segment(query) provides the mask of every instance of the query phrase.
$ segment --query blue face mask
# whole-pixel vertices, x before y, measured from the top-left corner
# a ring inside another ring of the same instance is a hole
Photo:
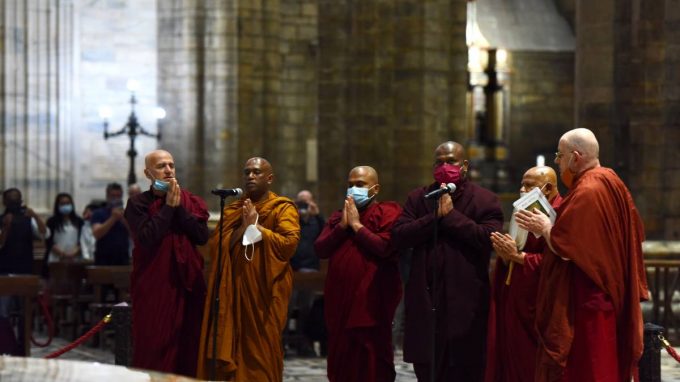
[[[163,192],[168,192],[169,188],[169,182],[162,181],[157,179],[155,179],[153,183],[153,188],[156,190]]]
[[[353,186],[347,189],[347,196],[351,196],[356,204],[357,208],[362,208],[366,206],[370,202],[374,195],[369,198],[368,193],[369,189],[367,188]]]
[[[58,208],[59,212],[63,215],[68,215],[72,213],[73,211],[73,205],[71,204],[67,204],[63,205],[60,205]]]

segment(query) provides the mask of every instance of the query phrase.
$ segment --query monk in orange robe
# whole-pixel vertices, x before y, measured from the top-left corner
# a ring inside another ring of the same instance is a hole
[[[397,251],[390,245],[390,229],[401,213],[401,207],[396,202],[378,202],[374,200],[380,189],[377,172],[368,166],[358,166],[349,173],[347,194],[343,208],[332,215],[315,244],[315,253],[322,258],[330,258],[324,291],[325,319],[328,335],[328,351],[327,374],[330,382],[359,381],[394,381],[396,376],[393,359],[391,324],[402,293]]]
[[[644,239],[644,228],[629,191],[613,170],[599,166],[599,145],[592,131],[580,128],[567,132],[560,139],[555,161],[559,166],[561,180],[570,189],[558,211],[557,219],[553,227],[543,213],[520,211],[515,215],[519,226],[543,236],[551,249],[544,256],[537,298],[536,323],[539,339],[535,379],[541,381],[629,381],[637,372],[637,365],[643,350],[643,326],[640,302],[648,297],[648,293],[641,244]]]
[[[244,169],[245,197],[225,207],[222,229],[223,235],[223,259],[219,292],[219,310],[217,322],[217,346],[215,379],[234,381],[281,381],[283,372],[283,352],[281,344],[281,335],[286,323],[288,302],[292,289],[292,270],[288,262],[295,252],[300,235],[299,218],[296,206],[292,200],[277,195],[269,190],[274,178],[272,167],[264,158],[252,158],[246,162]],[[211,238],[211,254],[212,258],[198,358],[198,378],[207,379],[211,377],[213,361],[213,324],[210,312],[214,297],[214,287],[218,272],[218,248],[219,226]]]
[[[497,256],[492,279],[492,288],[487,341],[487,361],[485,378],[486,382],[533,382],[537,347],[537,338],[535,330],[535,306],[543,252],[547,245],[542,237],[537,239],[533,234],[526,235],[526,240],[515,240],[508,234],[493,232],[491,236],[492,245]],[[521,195],[538,187],[555,209],[559,208],[562,200],[557,189],[557,176],[552,168],[544,166],[530,168],[523,176],[520,191]]]

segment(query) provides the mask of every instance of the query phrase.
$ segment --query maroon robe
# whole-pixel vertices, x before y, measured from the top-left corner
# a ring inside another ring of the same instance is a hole
[[[648,294],[641,244],[644,239],[644,228],[632,198],[625,185],[611,169],[598,167],[586,171],[577,177],[557,212],[558,216],[550,234],[551,245],[555,252],[547,251],[543,260],[536,305],[536,326],[539,338],[539,347],[536,369],[536,381],[629,381],[635,372],[643,350],[643,329],[640,301],[647,298]]]
[[[488,328],[487,351],[486,382],[529,382],[534,380],[537,346],[537,337],[535,329],[535,319],[536,297],[540,272],[540,266],[544,251],[547,245],[543,237],[537,238],[530,232],[523,250],[526,254],[523,266],[515,262],[511,276],[510,285],[505,284],[509,269],[509,264],[505,264],[501,258],[497,257],[492,282],[492,294]],[[562,199],[558,194],[551,203],[553,208],[557,209],[561,203]]]
[[[125,212],[134,239],[133,268],[131,279],[132,312],[133,326],[133,367],[194,376],[196,371],[196,361],[206,287],[203,275],[203,258],[194,246],[207,243],[209,233],[206,225],[209,215],[203,200],[185,190],[181,190],[181,205],[173,208],[165,204],[165,197],[157,197],[149,190],[130,199]]]
[[[330,259],[324,293],[325,319],[328,332],[328,355],[327,372],[329,381],[394,381],[395,374],[391,336],[391,325],[402,291],[397,261],[397,253],[390,244],[390,229],[402,210],[395,202],[370,203],[364,211],[360,211],[360,220],[363,226],[356,234],[350,227],[344,229],[339,226],[343,211],[333,213],[314,245],[317,256]]]
[[[503,225],[503,215],[497,195],[469,181],[463,181],[453,195],[454,209],[439,220],[438,239],[436,251],[437,289],[437,332],[436,339],[438,372],[437,380],[444,381],[454,380],[479,381],[483,379],[487,324],[489,304],[489,261],[492,248],[489,233],[501,230]],[[414,190],[409,194],[402,214],[393,227],[392,240],[398,248],[413,248],[410,272],[405,294],[405,321],[404,360],[413,363],[418,380],[428,380],[431,355],[431,344],[432,316],[430,290],[433,258],[432,238],[434,220],[434,203],[424,198],[426,193],[439,187],[436,183]]]

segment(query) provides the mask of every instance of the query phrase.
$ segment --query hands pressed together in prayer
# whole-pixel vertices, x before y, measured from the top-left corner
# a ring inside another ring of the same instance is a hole
[[[454,208],[452,200],[450,193],[446,192],[439,199],[438,203],[439,203],[438,209],[437,216],[440,217],[446,216],[449,212],[453,210]],[[440,188],[446,188],[446,184],[442,183]]]
[[[497,255],[507,264],[511,261],[516,262],[520,264],[524,264],[525,253],[518,250],[515,242],[509,234],[502,234],[498,232],[492,232],[490,236],[493,248]]]
[[[175,207],[179,206],[181,201],[180,197],[181,193],[180,191],[180,187],[176,179],[172,178],[169,182],[169,189],[166,195],[166,204],[171,207]]]
[[[550,218],[535,208],[533,211],[521,210],[515,213],[515,218],[519,227],[524,229],[537,235],[541,235],[547,238],[549,235],[552,225]]]
[[[343,229],[347,228],[349,226],[354,232],[358,232],[363,226],[360,221],[360,216],[358,210],[354,201],[352,197],[348,196],[345,200],[342,214],[342,218],[339,224]]]
[[[241,218],[242,226],[245,228],[256,223],[258,219],[258,214],[254,205],[248,197],[244,202],[242,209],[242,220]]]

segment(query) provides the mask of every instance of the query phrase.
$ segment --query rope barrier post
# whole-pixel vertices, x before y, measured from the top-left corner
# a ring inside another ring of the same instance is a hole
[[[112,323],[115,335],[114,353],[115,357],[115,365],[130,366],[132,359],[132,347],[131,328],[132,326],[131,305],[115,305],[112,310]]]
[[[642,356],[638,364],[639,368],[639,382],[661,382],[661,373],[660,352],[662,345],[660,338],[663,334],[663,327],[650,323],[645,323],[644,328],[644,338],[643,340],[644,348]]]

